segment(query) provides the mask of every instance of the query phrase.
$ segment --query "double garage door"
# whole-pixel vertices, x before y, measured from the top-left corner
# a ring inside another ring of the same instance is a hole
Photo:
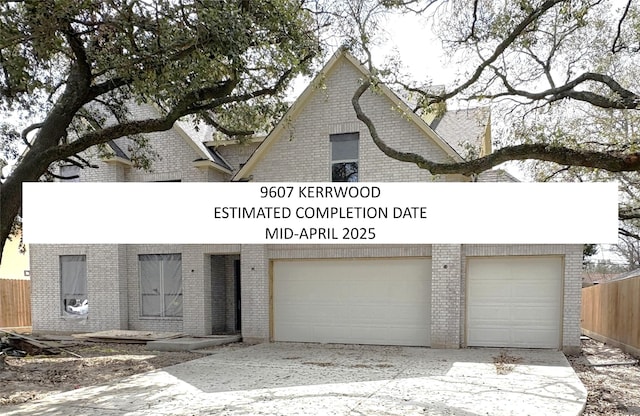
[[[426,258],[405,258],[401,259],[378,259],[275,261],[273,265],[273,340],[280,341],[423,346],[429,346],[431,302],[431,260]]]
[[[430,346],[431,290],[431,260],[427,258],[395,258],[387,259],[278,260],[273,263],[272,336],[275,341]],[[562,257],[514,257],[467,258],[466,313],[466,343],[470,346],[558,348],[560,343],[562,292]]]

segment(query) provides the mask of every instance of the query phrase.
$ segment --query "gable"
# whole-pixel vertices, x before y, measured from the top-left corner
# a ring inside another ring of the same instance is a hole
[[[210,169],[220,174],[231,174],[232,169],[215,149],[206,145],[205,139],[212,134],[208,126],[198,129],[190,120],[176,121],[170,130],[148,133],[144,135],[149,141],[151,151],[158,156],[152,163],[152,173],[137,169],[128,169],[125,180],[135,181],[194,180],[198,181],[205,180],[203,173]],[[107,149],[112,156],[104,159],[105,163],[112,164],[117,163],[131,166],[132,149],[138,146],[130,138],[125,136],[113,140],[107,144]],[[131,110],[133,118],[139,120],[158,117],[159,113],[155,106],[148,104],[136,104]],[[204,172],[198,172],[199,168]]]
[[[255,152],[244,167],[237,173],[233,180],[276,181],[331,181],[331,160],[330,135],[346,133],[357,133],[359,137],[359,181],[414,181],[435,180],[431,174],[413,164],[397,161],[386,156],[375,146],[365,125],[357,119],[350,100],[366,74],[363,68],[345,52],[341,51],[336,54],[317,78],[311,84]],[[381,136],[387,143],[398,150],[417,153],[439,162],[448,162],[461,160],[455,151],[438,137],[432,130],[386,87],[382,87],[376,92],[367,91],[361,99],[362,108],[374,121]]]

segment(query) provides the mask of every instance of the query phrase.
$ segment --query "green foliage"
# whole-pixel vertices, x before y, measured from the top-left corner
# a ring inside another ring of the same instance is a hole
[[[268,130],[284,111],[283,96],[289,81],[298,74],[309,74],[315,56],[321,53],[316,15],[305,0],[25,0],[0,2],[0,111],[5,116],[0,127],[0,166],[15,159],[21,142],[31,142],[12,172],[0,185],[0,251],[20,211],[22,182],[55,176],[49,169],[61,161],[91,168],[91,162],[80,155],[104,155],[111,140],[125,137],[134,167],[149,169],[156,155],[143,134],[167,130],[179,119],[189,116],[194,122],[209,123],[228,136],[241,137]]]
[[[185,98],[191,94],[197,97],[190,105],[201,106],[214,117],[235,121],[234,129],[265,129],[265,119],[281,112],[281,91],[258,98],[250,97],[212,104],[208,92],[226,82],[233,85],[227,97],[247,95],[272,85],[285,74],[291,76],[309,71],[310,62],[307,58],[318,52],[318,42],[315,36],[313,15],[305,11],[298,2],[286,0],[258,0],[246,1],[198,0],[141,2],[136,0],[54,0],[46,2],[27,0],[23,2],[4,2],[0,4],[0,109],[47,115],[65,90],[78,87],[72,83],[104,84],[106,88],[103,94],[87,101],[84,110],[78,112],[70,126],[77,135],[113,122],[114,118],[119,122],[132,119],[127,103],[155,102],[168,112],[184,103]],[[74,69],[84,66],[89,73],[81,79],[71,79]],[[256,105],[238,105],[239,100]]]
[[[583,265],[590,263],[590,257],[594,256],[599,253],[598,252],[598,245],[596,244],[584,244],[583,249]]]

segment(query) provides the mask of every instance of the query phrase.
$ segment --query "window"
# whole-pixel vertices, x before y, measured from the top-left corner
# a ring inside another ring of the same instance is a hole
[[[141,302],[141,316],[146,317],[182,317],[183,306],[182,297],[182,289],[181,254],[155,254],[153,255],[139,255],[140,284]]]
[[[60,257],[61,307],[63,316],[81,317],[86,316],[88,312],[87,280],[86,265],[86,255],[65,255]]]
[[[75,165],[60,165],[60,171],[61,181],[70,182],[79,182],[80,167]]]
[[[330,135],[331,148],[332,182],[358,182],[359,135],[359,133],[347,133],[345,134],[336,134]]]

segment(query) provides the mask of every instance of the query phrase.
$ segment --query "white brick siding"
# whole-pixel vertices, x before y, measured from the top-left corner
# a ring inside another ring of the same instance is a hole
[[[435,348],[460,348],[460,340],[461,304],[464,300],[461,296],[461,245],[447,244],[445,245],[433,245],[432,270],[432,298],[431,303],[432,307],[431,322],[431,346]]]
[[[125,302],[127,288],[124,280],[120,277],[126,276],[126,271],[122,269],[123,263],[118,260],[123,246],[111,245],[31,245],[32,294],[32,319],[33,331],[81,332],[123,328],[128,313]],[[62,316],[60,285],[60,263],[58,258],[62,255],[86,255],[88,301],[89,299],[89,311],[87,319],[75,319]]]
[[[427,171],[412,164],[390,159],[375,146],[365,125],[357,119],[350,99],[359,85],[362,76],[351,64],[344,61],[324,79],[326,88],[320,88],[311,96],[306,106],[294,120],[284,120],[288,124],[280,137],[275,138],[271,148],[257,164],[251,172],[254,181],[327,181],[331,181],[331,159],[329,134],[359,132],[359,181],[364,182],[384,181],[388,182],[445,180],[441,178],[435,178]],[[394,107],[394,103],[382,94],[366,93],[361,100],[362,106],[367,115],[376,122],[376,127],[381,137],[390,145],[399,150],[419,153],[439,162],[451,161],[443,150],[424,135],[416,125],[409,121]]]
[[[269,263],[267,257],[267,246],[263,245],[243,245],[241,249],[241,273],[242,279],[241,292],[242,310],[241,314],[242,322],[242,335],[244,340],[248,342],[263,342],[269,340],[270,299],[269,278]]]
[[[241,166],[246,162],[253,153],[260,143],[249,143],[229,145],[219,146],[216,149],[218,152],[230,166],[233,169],[234,173],[238,171]]]

